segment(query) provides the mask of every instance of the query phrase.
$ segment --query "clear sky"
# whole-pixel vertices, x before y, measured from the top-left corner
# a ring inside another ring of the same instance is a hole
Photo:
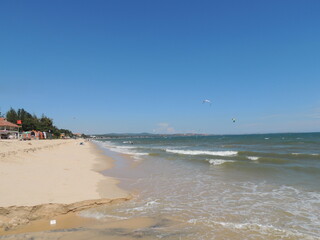
[[[137,132],[172,133],[195,132],[215,134],[320,131],[320,0],[314,0],[225,0],[221,1],[207,0],[157,0],[73,0],[38,1],[32,0],[1,0],[0,5],[0,110],[3,114],[11,108],[22,108],[39,116],[43,114],[54,119],[56,127],[84,133]],[[201,103],[205,99],[211,99],[212,105]]]

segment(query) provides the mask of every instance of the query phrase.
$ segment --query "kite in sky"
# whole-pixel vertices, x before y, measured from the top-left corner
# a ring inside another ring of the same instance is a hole
[[[209,103],[211,107],[212,102],[210,100],[206,99],[204,100],[203,101],[203,105],[205,103]]]

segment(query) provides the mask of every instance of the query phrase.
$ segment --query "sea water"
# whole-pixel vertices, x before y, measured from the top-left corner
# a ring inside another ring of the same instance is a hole
[[[163,222],[151,230],[152,239],[320,239],[320,133],[300,133],[294,134],[223,135],[217,136],[187,136],[183,137],[173,136],[157,136],[108,139],[95,141],[106,153],[116,159],[116,167],[104,173],[120,179],[124,187],[136,193],[135,198],[128,202],[120,205],[85,211],[83,215],[89,217],[112,219],[128,219],[138,217],[147,217],[159,219]]]

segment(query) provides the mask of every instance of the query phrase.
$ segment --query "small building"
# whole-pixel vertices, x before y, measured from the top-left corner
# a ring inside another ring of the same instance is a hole
[[[5,118],[0,118],[0,139],[18,139],[19,137],[19,126],[6,120]]]
[[[82,133],[73,133],[74,137],[77,138],[81,138],[82,137]]]

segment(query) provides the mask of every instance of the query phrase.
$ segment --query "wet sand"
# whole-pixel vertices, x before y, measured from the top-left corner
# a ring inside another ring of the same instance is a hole
[[[57,217],[57,223],[64,223],[61,225],[50,226],[46,221],[42,220],[33,222],[26,226],[14,231],[11,231],[10,235],[0,236],[0,239],[20,240],[25,239],[42,240],[44,239],[49,240],[53,239],[74,240],[74,239],[81,240],[93,239],[98,240],[125,240],[140,239],[149,240],[160,239],[156,236],[167,227],[171,227],[175,228],[182,223],[170,219],[143,217],[138,217],[125,220],[113,221],[105,222],[100,220],[96,220],[80,217],[75,214],[70,214]],[[166,236],[165,239],[185,239],[184,237],[186,233],[177,232]]]

